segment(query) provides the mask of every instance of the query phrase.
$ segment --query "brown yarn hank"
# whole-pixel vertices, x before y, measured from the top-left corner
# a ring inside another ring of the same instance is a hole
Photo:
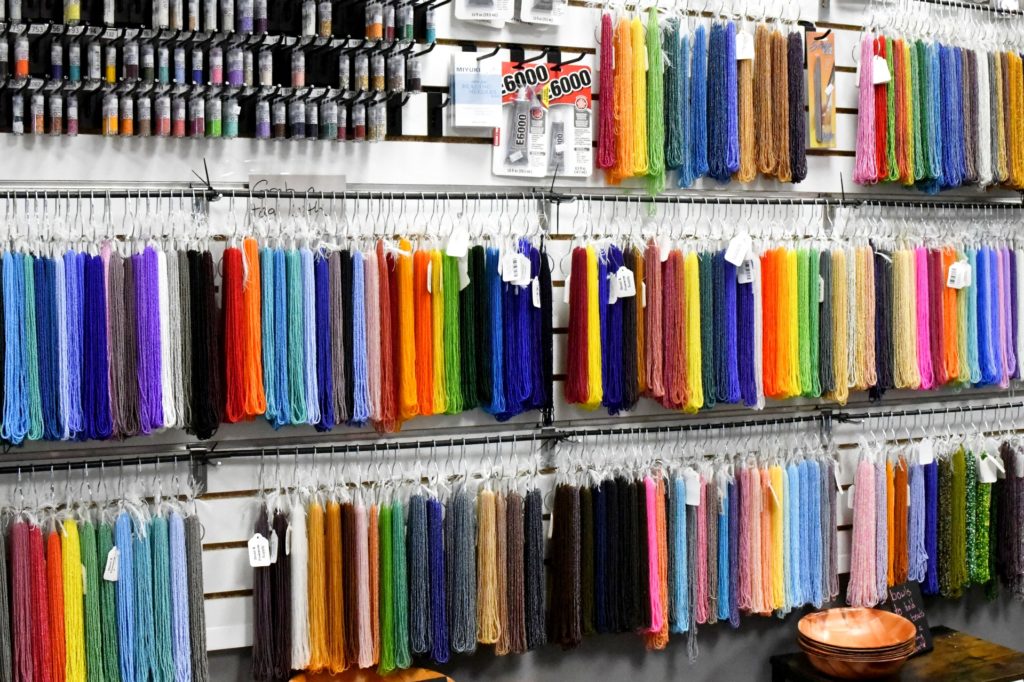
[[[513,492],[508,495],[506,502],[506,520],[507,528],[506,537],[507,567],[506,571],[507,581],[508,632],[509,652],[515,654],[524,653],[527,649],[525,614],[524,559],[524,499],[518,492]]]
[[[772,51],[772,33],[765,24],[759,24],[755,31],[755,50],[753,92],[754,115],[756,122],[755,134],[756,142],[756,158],[757,170],[762,174],[771,176],[775,174],[777,160],[775,156],[777,148],[774,138],[776,128],[773,119],[772,96],[772,70],[773,66]]]
[[[894,562],[894,576],[895,584],[901,584],[907,581],[909,561],[908,534],[908,475],[907,462],[901,457],[898,462],[895,471],[894,496],[894,549],[895,553]]]
[[[772,54],[772,96],[774,123],[774,137],[776,165],[776,177],[782,182],[792,182],[792,175],[790,157],[789,121],[788,38],[779,31],[773,31],[771,40]]]
[[[355,559],[356,555],[356,522],[355,507],[352,502],[345,502],[341,509],[342,534],[341,538],[343,563],[342,569],[343,585],[343,595],[347,595],[348,604],[345,610],[345,631],[347,635],[345,642],[345,655],[348,662],[353,663],[359,659],[359,617],[356,603],[358,592],[358,583],[356,573],[357,567]]]

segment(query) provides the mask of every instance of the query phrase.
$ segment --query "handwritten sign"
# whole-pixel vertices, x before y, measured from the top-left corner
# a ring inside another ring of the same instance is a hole
[[[919,583],[915,582],[908,582],[889,587],[889,596],[887,601],[879,607],[904,617],[913,622],[917,630],[915,655],[924,652],[930,652],[933,647],[931,634],[923,606]]]

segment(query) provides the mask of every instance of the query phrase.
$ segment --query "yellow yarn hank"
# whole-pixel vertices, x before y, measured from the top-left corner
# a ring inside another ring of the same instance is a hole
[[[439,250],[435,249],[430,252],[431,265],[432,313],[433,359],[433,385],[434,389],[433,402],[434,414],[445,414],[448,406],[446,387],[446,378],[444,348],[444,298],[442,290],[442,255]]]
[[[833,321],[833,375],[835,379],[835,387],[828,397],[844,406],[849,397],[848,375],[848,320],[847,271],[846,256],[842,249],[835,249],[831,254]]]
[[[643,23],[637,15],[631,22],[632,78],[632,107],[633,113],[631,154],[632,152],[631,170],[634,177],[646,176],[649,169],[647,139],[647,55]]]
[[[753,93],[753,60],[748,59],[737,62],[738,116],[740,159],[740,168],[734,175],[737,181],[745,183],[751,182],[756,178],[757,172],[755,157],[755,135]]]
[[[616,145],[616,158],[614,166],[606,171],[606,178],[609,184],[618,184],[623,179],[632,176],[633,117],[633,106],[631,25],[628,18],[622,16],[617,23],[613,40],[614,48],[613,98]]]
[[[1006,183],[1009,178],[1009,170],[1007,152],[1007,131],[1005,123],[1006,112],[1004,107],[1005,87],[1003,64],[1003,53],[996,52],[993,56],[992,66],[993,80],[992,96],[994,103],[993,115],[995,124],[994,136],[997,142],[997,152],[995,160],[994,180],[998,183]]]
[[[687,394],[683,409],[687,412],[696,412],[703,407],[704,399],[702,384],[701,316],[701,307],[699,273],[699,259],[695,251],[690,251],[685,257],[683,266],[684,276],[684,300],[686,347],[686,374]]]
[[[399,327],[397,335],[399,347],[399,420],[404,421],[419,414],[419,406],[416,371],[415,326],[413,262],[413,248],[410,240],[402,239],[399,243],[399,253],[396,260],[399,315]]]
[[[65,665],[65,675],[67,682],[86,682],[85,642],[83,603],[84,594],[83,569],[78,523],[73,519],[65,519],[63,523],[62,550],[62,580],[64,595]]]
[[[862,261],[861,275],[858,279],[858,300],[863,307],[859,320],[863,328],[863,377],[866,388],[876,386],[877,380],[875,345],[875,292],[874,263],[875,255],[871,246],[865,246],[860,249]]]
[[[586,248],[587,262],[587,281],[588,295],[587,318],[588,362],[588,400],[583,406],[588,409],[596,409],[601,403],[603,399],[602,368],[602,349],[600,327],[600,309],[597,254],[593,246],[589,244]]]
[[[1015,189],[1024,189],[1024,122],[1021,118],[1024,114],[1024,70],[1020,56],[1015,53],[1009,53],[1010,110],[1008,120],[1010,127],[1008,154],[1010,173],[1009,185]]]
[[[344,672],[347,668],[346,647],[344,585],[343,571],[341,506],[339,502],[330,500],[326,508],[325,554],[327,601],[327,607],[329,670],[336,674]]]
[[[915,259],[913,251],[905,249],[893,253],[894,271],[894,311],[893,322],[895,343],[894,348],[895,363],[894,382],[896,388],[918,389],[920,382],[920,377],[917,354],[916,288],[916,274]]]
[[[787,396],[792,398],[801,394],[801,381],[799,355],[799,322],[798,251],[791,249],[786,249],[784,263],[785,267],[786,297],[782,302],[786,310],[786,325],[785,330],[786,344],[779,349],[780,353],[786,355],[788,371],[780,377],[784,384],[784,389]]]
[[[326,670],[331,662],[327,638],[326,563],[324,520],[324,508],[319,502],[314,502],[309,506],[307,526],[308,548],[307,591],[309,606],[310,659],[308,670],[316,672]]]
[[[479,573],[477,584],[477,641],[484,644],[495,644],[502,633],[498,612],[497,550],[496,543],[496,505],[494,492],[485,489],[477,497],[477,564]]]
[[[777,465],[769,469],[771,488],[767,502],[771,508],[772,554],[771,572],[772,598],[772,610],[782,609],[785,605],[785,579],[784,575],[786,543],[784,541],[784,509],[782,503],[785,493],[783,468]]]
[[[903,92],[904,119],[906,123],[907,173],[900,181],[905,185],[911,185],[915,182],[914,163],[915,146],[914,142],[913,91],[910,49],[907,41],[900,40],[895,42],[902,53],[902,73],[898,85]]]

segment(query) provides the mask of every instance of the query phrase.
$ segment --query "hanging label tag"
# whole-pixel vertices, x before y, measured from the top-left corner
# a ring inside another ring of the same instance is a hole
[[[433,293],[432,284],[433,276],[433,262],[431,261],[427,263],[426,280],[426,288],[428,293],[431,294]]]
[[[686,506],[700,506],[700,496],[701,488],[699,475],[692,468],[688,468],[684,471],[684,475],[686,498]]]
[[[608,289],[608,296],[607,301],[608,305],[614,305],[618,300],[618,285],[616,276],[612,274],[607,275]]]
[[[753,282],[754,274],[754,267],[753,260],[747,257],[740,266],[737,267],[737,282],[740,284],[747,284]]]
[[[996,8],[1001,11],[1018,12],[1020,8],[1019,0],[995,0]]]
[[[839,472],[839,466],[835,465],[831,467],[834,475],[834,480],[837,492],[842,490]]]
[[[285,555],[290,556],[291,543],[292,533],[292,526],[290,523],[286,531],[285,540]]]
[[[1018,478],[1024,477],[1024,453],[1018,452],[1015,455],[1014,467],[1015,471],[1014,475]]]
[[[519,275],[518,279],[514,280],[514,283],[521,287],[529,286],[531,281],[531,263],[529,257],[523,254],[517,254],[517,259],[519,262],[518,271]]]
[[[669,258],[672,242],[670,238],[666,236],[662,236],[658,241],[659,254],[660,258],[660,262],[665,263]]]
[[[617,295],[621,298],[635,297],[636,293],[635,278],[633,272],[624,266],[621,266],[617,271],[614,278],[617,288]]]
[[[563,287],[563,301],[566,305],[570,303],[570,296],[571,292],[570,287],[570,276],[566,276]]]
[[[279,537],[275,530],[272,530],[269,542],[269,548],[270,562],[271,564],[276,563],[278,558],[279,542]]]
[[[775,489],[769,477],[768,489],[771,495],[774,500],[776,506],[780,508],[782,507],[782,502],[778,492]]]
[[[741,30],[736,35],[736,61],[742,61],[753,60],[755,55],[754,43],[754,39],[751,33],[745,30]]]
[[[641,282],[642,303],[642,307],[646,308],[647,304],[647,287],[646,282]]]
[[[463,225],[457,225],[453,230],[447,242],[446,255],[457,258],[463,258],[467,255],[469,246],[469,234]]]
[[[522,278],[522,264],[519,258],[519,254],[514,253],[507,253],[502,259],[502,281],[510,283],[518,283]]]
[[[964,261],[957,261],[950,266],[947,279],[947,287],[955,289],[962,289],[970,286],[972,281],[972,272],[970,264]]]
[[[248,542],[249,561],[251,568],[266,567],[271,565],[269,541],[265,537],[258,533],[252,536]]]
[[[108,553],[103,574],[103,579],[109,582],[117,582],[119,578],[119,549],[116,547],[112,547]]]
[[[458,260],[458,266],[460,286],[460,291],[465,289],[471,283],[468,266],[468,259],[464,257],[460,257]]]
[[[920,441],[917,445],[917,453],[919,465],[928,465],[934,462],[934,446],[932,440],[927,438]]]
[[[848,509],[853,510],[855,503],[855,486],[851,485],[846,491],[847,501],[847,505]]]
[[[825,300],[825,287],[824,278],[819,274],[818,281],[818,302],[822,304]]]
[[[886,59],[877,55],[873,57],[872,72],[873,85],[886,84],[891,81],[891,76]]]
[[[995,483],[998,478],[997,471],[993,464],[993,458],[989,456],[983,456],[978,452],[974,452],[978,474],[978,480],[982,483]]]
[[[539,279],[534,277],[531,281],[531,294],[533,307],[539,309],[541,308],[541,300]]]
[[[750,254],[752,247],[752,240],[749,234],[745,231],[741,231],[730,240],[723,259],[735,266],[739,267]]]

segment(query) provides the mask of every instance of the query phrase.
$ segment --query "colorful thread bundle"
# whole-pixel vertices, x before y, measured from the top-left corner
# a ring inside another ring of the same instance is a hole
[[[43,680],[209,680],[206,648],[200,525],[198,518],[173,504],[156,502],[152,508],[124,500],[113,515],[85,509],[46,509],[53,517],[41,524],[28,512],[4,519],[4,543],[0,543],[1,558],[9,568],[10,621],[4,609],[3,628],[12,647],[2,677],[24,682]]]
[[[612,185],[630,178],[644,177],[652,195],[665,189],[667,171],[676,170],[678,187],[690,187],[697,179],[707,176],[719,183],[751,182],[759,175],[797,184],[806,177],[805,102],[802,35],[759,24],[752,34],[748,27],[731,21],[696,22],[695,28],[675,17],[660,21],[657,8],[649,8],[645,22],[638,17],[603,15],[601,37],[602,96],[607,97],[609,106],[601,108],[597,160]]]
[[[218,267],[210,252],[165,250],[155,244],[124,256],[108,242],[98,254],[68,251],[60,257],[8,250],[0,260],[3,288],[0,393],[0,435],[6,442],[124,438],[170,428],[183,428],[203,439],[211,436],[222,421],[235,422],[263,415],[275,426],[307,423],[325,431],[343,423],[392,431],[414,415],[455,414],[478,406],[500,419],[552,405],[551,276],[544,247],[522,238],[506,248],[475,246],[459,259],[438,250],[413,250],[410,242],[378,242],[367,251],[260,247],[254,239],[245,239],[240,247],[228,246]],[[520,279],[513,282],[503,273],[514,266]]]
[[[737,267],[725,259],[726,250],[698,251],[651,239],[643,248],[603,243],[574,249],[571,255],[566,400],[592,410],[602,405],[611,414],[631,410],[643,395],[670,409],[692,412],[723,402],[762,408],[766,398],[820,397],[844,404],[852,391],[868,391],[877,398],[890,388],[928,390],[944,386],[1007,386],[1022,375],[1019,363],[1022,316],[1016,315],[1024,254],[1000,242],[907,247],[906,240],[892,250],[862,246],[766,247]]]
[[[968,185],[981,186],[1000,185],[1014,189],[1024,188],[1024,137],[1018,131],[1024,74],[1020,55],[1014,52],[980,50],[944,44],[937,41],[869,34],[863,38],[860,49],[859,97],[855,181],[862,184],[895,182],[931,193]]]
[[[929,440],[907,452],[885,458],[865,455],[859,461],[853,490],[848,491],[854,501],[851,573],[846,599],[851,605],[872,606],[888,598],[887,588],[910,580],[921,582],[922,593],[957,598],[971,585],[983,585],[990,599],[998,594],[1000,581],[1016,597],[1024,596],[1024,541],[1020,532],[1024,498],[1024,456],[1015,445],[972,437],[961,442],[936,443]]]
[[[478,644],[494,645],[497,654],[522,653],[547,642],[545,604],[544,539],[540,490],[493,489],[486,484],[474,493],[464,484],[443,499],[423,490],[389,496],[388,500],[365,501],[361,490],[352,495],[346,490],[314,494],[309,500],[278,496],[262,506],[256,529],[277,551],[270,566],[254,568],[254,640],[253,679],[260,681],[288,679],[290,670],[339,673],[347,669],[375,668],[381,675],[410,667],[414,655],[445,664],[453,654],[474,652]]]

